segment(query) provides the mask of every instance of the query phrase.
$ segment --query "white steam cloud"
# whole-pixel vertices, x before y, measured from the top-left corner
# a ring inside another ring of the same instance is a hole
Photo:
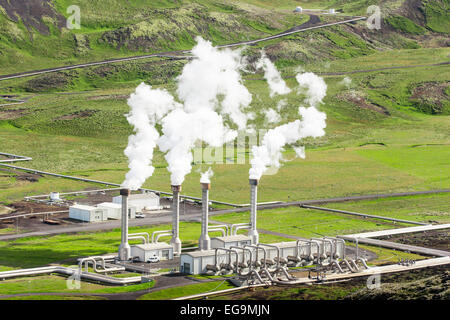
[[[268,131],[264,137],[261,146],[253,146],[252,153],[251,168],[249,172],[250,179],[260,179],[269,167],[280,167],[282,159],[282,153],[286,145],[294,143],[304,138],[309,137],[317,138],[324,135],[326,126],[326,114],[320,111],[316,108],[322,101],[326,94],[327,87],[323,79],[312,73],[298,74],[296,78],[299,84],[301,91],[306,94],[306,101],[311,105],[307,108],[303,107],[299,107],[299,115],[303,118],[277,127]],[[304,157],[304,150],[297,148],[295,151],[298,156]]]
[[[200,183],[209,183],[211,182],[210,179],[213,175],[214,174],[211,168],[211,166],[207,171],[201,174],[201,175]]]
[[[264,77],[269,84],[270,92],[270,97],[274,97],[276,94],[280,95],[284,95],[290,93],[291,89],[287,86],[285,82],[282,78],[279,72],[273,63],[267,57],[264,51],[262,51],[260,60],[257,61],[256,68],[259,69],[263,68],[264,72]]]
[[[147,178],[153,174],[154,168],[152,165],[153,152],[159,137],[159,134],[154,125],[159,121],[170,111],[180,106],[166,90],[154,89],[150,86],[142,83],[130,97],[127,102],[131,109],[127,117],[128,122],[134,127],[135,134],[129,137],[128,145],[124,152],[129,160],[129,171],[122,186],[134,190],[140,188]]]

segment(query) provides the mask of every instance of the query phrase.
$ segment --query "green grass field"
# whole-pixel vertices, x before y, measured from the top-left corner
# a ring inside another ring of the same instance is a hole
[[[183,286],[175,288],[171,288],[157,291],[145,294],[138,299],[140,300],[167,300],[187,296],[208,292],[218,291],[233,288],[235,287],[227,281],[211,281],[213,282],[202,283],[190,285]]]
[[[253,96],[252,110],[257,114],[253,124],[260,128],[266,128],[264,113],[285,98],[287,103],[282,113],[284,122],[295,120],[303,97],[297,94],[295,76],[299,69],[323,74],[328,87],[327,95],[321,108],[327,115],[326,137],[301,141],[306,147],[306,160],[294,159],[293,148],[286,148],[284,156],[287,160],[275,175],[263,175],[258,192],[259,201],[291,201],[382,193],[442,189],[450,189],[450,132],[449,65],[430,66],[448,61],[450,53],[446,40],[448,33],[448,4],[444,1],[421,1],[424,21],[416,19],[418,10],[405,17],[405,12],[411,9],[405,1],[391,0],[381,4],[387,13],[381,32],[365,30],[364,22],[301,33],[251,46],[244,51],[250,59],[256,59],[263,47],[293,90],[291,94],[272,99],[261,73],[244,72],[244,82]],[[58,29],[50,16],[44,19],[49,35],[27,30],[23,21],[13,23],[0,7],[0,74],[172,50],[187,49],[193,47],[195,35],[201,35],[218,45],[272,35],[307,21],[309,17],[291,12],[297,5],[306,8],[335,8],[347,15],[366,14],[367,6],[380,3],[373,0],[311,0],[307,1],[255,0],[238,1],[208,0],[156,0],[121,1],[55,0],[55,14],[67,17],[66,8],[74,3],[82,8],[82,29],[76,30]],[[143,82],[175,92],[175,79],[187,61],[154,59],[74,70],[16,80],[0,81],[0,94],[28,98],[25,104],[0,107],[0,151],[33,157],[33,161],[17,163],[25,167],[121,184],[127,171],[127,159],[123,153],[132,130],[124,116],[129,110],[126,100],[139,83]],[[57,263],[70,264],[80,257],[116,252],[120,241],[120,230],[29,238],[0,243],[0,271]],[[361,219],[339,214],[290,207],[276,210],[263,210],[258,213],[258,228],[274,232],[303,237],[330,236],[408,226],[375,219]],[[423,222],[446,223],[450,221],[449,194],[428,195],[331,204],[327,207]],[[195,164],[183,185],[183,194],[200,197],[199,170],[214,169],[210,198],[235,203],[249,203],[248,160],[246,164]],[[18,172],[4,170],[0,165],[0,205],[9,205],[31,195],[80,190],[100,185],[43,176],[36,182],[25,181]],[[70,296],[53,296],[57,299],[93,299],[98,297],[69,295],[63,277],[52,275],[0,281],[0,294],[17,294],[31,292],[37,295],[15,299],[48,299],[43,293],[65,292]],[[143,187],[170,192],[170,180],[163,154],[157,150],[153,160],[156,171]],[[219,281],[159,291],[146,295],[142,299],[168,299],[215,289]],[[401,258],[419,259],[417,255],[365,246],[379,255],[374,264],[396,262]],[[196,244],[200,233],[199,223],[181,223],[181,237],[185,246]],[[120,288],[86,284],[79,293],[108,293],[142,290],[141,285]],[[248,222],[248,213],[221,215],[213,219],[229,223]],[[283,237],[261,233],[261,242],[291,241]],[[170,229],[170,225],[129,228],[133,232]],[[342,20],[342,16],[321,16],[323,22]],[[370,71],[374,69],[412,65],[408,68]],[[249,157],[249,149],[238,145],[237,150]],[[15,228],[0,229],[0,234],[13,233]],[[352,80],[348,86],[342,81],[347,77]],[[231,286],[226,281],[219,289]],[[344,75],[329,75],[345,71]]]

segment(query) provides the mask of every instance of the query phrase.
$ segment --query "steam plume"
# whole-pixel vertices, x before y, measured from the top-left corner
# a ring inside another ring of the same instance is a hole
[[[317,110],[316,106],[320,104],[325,96],[327,87],[323,79],[312,73],[306,73],[302,74],[298,74],[296,78],[302,91],[306,94],[306,100],[311,106],[307,108],[301,106],[298,111],[302,119],[291,122],[277,127],[268,131],[264,137],[261,146],[253,146],[252,153],[251,168],[249,173],[250,179],[259,179],[269,167],[280,167],[282,159],[282,153],[286,145],[294,143],[306,137],[319,137],[325,135],[326,119],[326,114]],[[305,155],[300,148],[295,151],[300,157]]]
[[[264,51],[262,51],[260,60],[256,63],[256,68],[261,69],[261,68],[265,71],[264,77],[269,84],[270,92],[270,97],[274,97],[276,94],[283,95],[290,93],[291,89],[287,86],[285,82],[282,78],[279,72],[273,63],[267,57]]]
[[[132,94],[128,100],[128,104],[131,110],[127,117],[128,122],[134,127],[135,134],[129,137],[128,145],[124,152],[129,160],[129,171],[122,186],[134,190],[140,188],[147,178],[153,174],[154,168],[152,164],[153,153],[159,134],[155,127],[156,123],[171,110],[179,106],[172,97],[166,90],[154,89],[150,86],[143,83],[136,88],[136,92]]]

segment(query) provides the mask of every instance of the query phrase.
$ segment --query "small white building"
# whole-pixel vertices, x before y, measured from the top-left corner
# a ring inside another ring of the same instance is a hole
[[[159,257],[162,260],[173,260],[173,247],[167,243],[161,242],[159,243],[154,243],[134,245],[131,246],[131,257],[139,257],[140,262],[148,262],[149,258],[155,255]]]
[[[119,220],[121,219],[122,211],[122,204],[106,202],[97,205],[97,207],[103,209],[107,210],[108,218],[110,219]],[[128,215],[129,219],[134,219],[136,214],[136,208],[129,205],[128,210]]]
[[[130,195],[128,199],[128,203],[129,207],[134,207],[137,212],[141,212],[144,210],[160,210],[160,198],[154,193],[144,193],[142,194],[134,194]],[[117,196],[113,198],[113,203],[120,204],[122,203],[122,196]]]
[[[180,258],[180,272],[187,274],[204,274],[207,272],[206,265],[215,265],[215,256],[216,250],[206,250],[204,251],[197,251],[191,252],[181,253]],[[222,263],[229,263],[230,254],[224,251],[217,251],[217,264],[219,265]],[[234,262],[236,261],[236,254],[231,252],[231,261]],[[242,253],[238,251],[238,258],[240,262],[242,258]]]
[[[211,248],[225,248],[229,249],[232,246],[237,246],[241,247],[245,245],[250,245],[251,243],[251,238],[247,236],[243,235],[233,235],[235,236],[216,237],[211,239]]]
[[[86,222],[97,222],[104,221],[108,220],[108,213],[106,209],[100,208],[84,205],[74,205],[69,208],[69,218]]]

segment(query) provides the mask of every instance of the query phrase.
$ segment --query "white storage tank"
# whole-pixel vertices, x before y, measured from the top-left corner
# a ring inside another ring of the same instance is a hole
[[[129,196],[128,201],[129,207],[134,207],[137,212],[141,212],[144,210],[160,210],[160,198],[154,193],[146,193],[142,194],[133,194]],[[121,204],[122,200],[121,196],[113,197],[113,203]]]
[[[99,208],[91,206],[83,205],[74,205],[69,208],[69,218],[81,221],[88,222],[99,222],[108,220],[108,214],[106,209]]]

